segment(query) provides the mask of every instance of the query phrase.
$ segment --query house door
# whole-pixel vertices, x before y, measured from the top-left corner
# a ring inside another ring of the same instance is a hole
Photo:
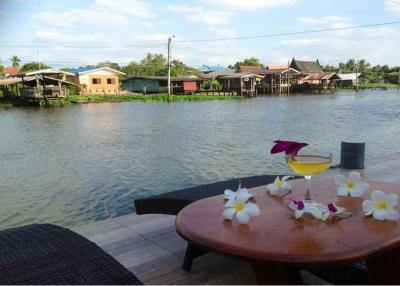
[[[243,81],[244,81],[243,85],[243,89],[246,91],[251,91],[252,89],[252,87],[251,78],[244,78]]]

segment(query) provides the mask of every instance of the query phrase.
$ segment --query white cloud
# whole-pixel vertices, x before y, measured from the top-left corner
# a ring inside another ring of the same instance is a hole
[[[94,0],[88,8],[84,9],[74,9],[62,13],[56,12],[41,12],[34,17],[38,19],[43,23],[51,25],[55,27],[69,27],[76,24],[112,26],[121,28],[126,26],[129,23],[130,17],[140,18],[144,19],[153,17],[149,3],[141,0],[115,0],[111,1],[105,0]]]
[[[394,14],[399,17],[400,17],[400,4],[398,4],[389,0],[385,0],[384,3],[384,8],[385,10]]]
[[[293,39],[291,40],[282,40],[281,43],[282,45],[287,46],[315,46],[323,44],[323,40],[321,39]]]
[[[206,9],[200,6],[176,5],[170,5],[166,8],[172,12],[176,12],[184,15],[187,21],[194,23],[201,23],[206,25],[210,27],[228,24],[234,14],[234,13],[227,11],[222,10]]]
[[[63,33],[53,30],[41,30],[36,32],[36,36],[40,39],[51,41],[55,41],[59,43],[69,43],[67,44],[74,43],[104,43],[108,41],[112,42],[112,36],[103,33],[85,34],[76,35]]]
[[[203,0],[204,3],[220,7],[224,7],[224,9],[228,9],[242,11],[244,10],[249,11],[254,11],[267,8],[278,7],[284,5],[290,5],[300,1],[298,0],[254,0],[250,1],[246,0]]]
[[[106,10],[112,13],[116,13],[134,17],[145,18],[152,18],[153,14],[151,11],[151,6],[148,1],[138,0],[94,0],[94,2],[92,5],[94,9],[99,11]]]
[[[346,17],[334,16],[324,16],[326,17],[321,17],[317,18],[313,17],[301,17],[297,18],[297,21],[304,24],[311,24],[328,25],[333,26],[331,25],[336,25],[346,23],[351,23],[351,18]]]
[[[135,40],[146,41],[164,41],[166,42],[171,35],[167,34],[159,33],[155,33],[153,34],[146,34],[138,36],[135,37]]]

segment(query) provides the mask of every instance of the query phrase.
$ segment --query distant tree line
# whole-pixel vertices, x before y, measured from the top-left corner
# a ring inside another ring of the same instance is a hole
[[[358,60],[358,70],[361,74],[360,78],[366,82],[371,83],[391,83],[396,84],[399,78],[400,66],[390,67],[387,65],[377,65],[373,66],[364,59]],[[346,63],[340,62],[337,66],[329,65],[325,65],[321,67],[325,71],[330,71],[346,73],[355,73],[357,70],[357,60],[353,59],[349,59]]]
[[[125,72],[127,77],[138,76],[163,76],[167,75],[168,69],[167,64],[167,60],[163,54],[156,54],[148,53],[144,58],[137,62],[133,61],[125,66],[121,66],[117,63],[109,61],[101,62],[96,65],[81,66],[78,68],[89,67],[108,67]],[[400,66],[390,67],[387,65],[377,65],[373,66],[364,59],[358,61],[358,71],[362,74],[360,79],[370,83],[397,83],[400,71]],[[179,60],[173,60],[171,63],[171,76],[190,75],[199,75],[202,73],[195,68],[189,66]],[[330,71],[347,73],[348,72],[356,72],[357,68],[357,61],[354,59],[350,59],[346,62],[340,62],[337,66],[331,65],[325,65],[321,67],[325,71]],[[14,67],[21,67],[21,71],[34,71],[34,70],[50,68],[50,66],[42,63],[34,62],[26,63],[21,66],[21,59],[15,55],[10,58],[11,65]],[[239,70],[240,66],[263,66],[259,58],[253,57],[249,57],[228,66],[232,69]],[[4,66],[0,64],[0,74],[4,73]],[[209,82],[210,88],[217,83]],[[71,68],[64,68],[61,70],[68,70]]]

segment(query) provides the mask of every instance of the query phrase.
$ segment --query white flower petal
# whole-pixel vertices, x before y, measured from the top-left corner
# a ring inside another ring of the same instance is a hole
[[[250,194],[246,192],[241,192],[237,194],[236,199],[239,202],[244,202],[244,203],[248,201],[249,198],[251,198],[251,194]]]
[[[306,211],[313,215],[314,217],[318,219],[322,219],[322,216],[323,214],[317,207],[313,206],[308,206]]]
[[[250,216],[244,211],[240,211],[242,212],[237,212],[236,215],[237,219],[240,224],[247,224],[249,222],[250,218]]]
[[[386,212],[386,219],[389,220],[398,220],[399,218],[399,214],[396,210],[392,208],[393,209],[388,209]]]
[[[225,207],[234,207],[235,203],[236,200],[234,199],[230,199],[225,203]]]
[[[249,215],[254,216],[258,216],[260,214],[260,210],[258,206],[256,204],[252,203],[247,203],[244,208],[244,211],[248,213]]]
[[[372,213],[374,210],[374,202],[371,200],[365,200],[365,202],[364,200],[362,204],[363,210],[364,212],[368,214]]]
[[[273,183],[275,185],[277,185],[280,181],[279,175],[278,178],[277,176]]]
[[[349,191],[351,197],[362,197],[363,192],[358,188],[357,187]]]
[[[300,210],[296,209],[295,212],[295,219],[297,219],[303,216],[304,212],[305,212],[303,208],[303,210]]]
[[[278,193],[279,189],[275,184],[268,184],[267,187],[268,191],[273,195],[276,195]]]
[[[342,207],[336,206],[335,204],[336,210],[337,208],[336,214],[340,214],[344,212],[346,209]]]
[[[397,202],[398,196],[395,194],[391,193],[387,195],[387,201],[388,203],[392,208],[396,206],[398,202],[398,200]]]
[[[371,193],[371,199],[374,201],[378,201],[385,200],[386,196],[384,192],[379,190],[376,190]]]
[[[236,193],[231,190],[228,189],[224,191],[225,198],[230,199],[230,198],[234,198],[236,195],[234,194]]]
[[[349,180],[353,181],[358,182],[361,180],[361,176],[360,173],[356,172],[352,171],[354,172],[350,172],[349,176]]]
[[[373,213],[373,218],[379,220],[384,220],[386,219],[387,211],[385,210],[375,210]]]
[[[293,202],[290,202],[288,206],[290,209],[295,210],[297,209],[297,205]]]
[[[338,188],[337,192],[337,196],[348,196],[349,192],[347,188],[343,186],[342,186]]]
[[[223,213],[224,218],[227,219],[232,220],[233,216],[235,213],[236,212],[234,208],[227,208]]]
[[[344,175],[338,175],[334,177],[335,184],[336,184],[341,186],[346,184],[348,180]]]
[[[292,190],[292,187],[290,183],[286,182],[284,182],[282,186],[282,189]]]
[[[326,221],[329,217],[330,216],[330,212],[325,212],[322,217],[322,221]]]
[[[292,177],[293,176],[285,176],[283,177],[282,177],[281,181],[285,181],[284,182],[288,180],[288,179]]]

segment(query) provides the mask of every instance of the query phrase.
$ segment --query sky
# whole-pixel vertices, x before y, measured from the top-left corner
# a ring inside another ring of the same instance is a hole
[[[251,39],[205,42],[183,42],[190,40],[225,38],[294,32],[388,22],[400,21],[400,0],[212,0],[78,0],[0,0],[0,58],[3,65],[9,65],[11,56],[16,54],[24,63],[37,60],[55,67],[77,67],[109,60],[125,65],[132,61],[139,61],[147,53],[167,53],[167,40],[169,36],[174,35],[172,42],[172,59],[179,59],[192,66],[211,65],[226,66],[244,58],[253,56],[259,58],[263,64],[285,64],[293,57],[306,60],[319,60],[321,64],[336,64],[350,58],[365,59],[373,64],[400,65],[400,24],[369,28]]]

